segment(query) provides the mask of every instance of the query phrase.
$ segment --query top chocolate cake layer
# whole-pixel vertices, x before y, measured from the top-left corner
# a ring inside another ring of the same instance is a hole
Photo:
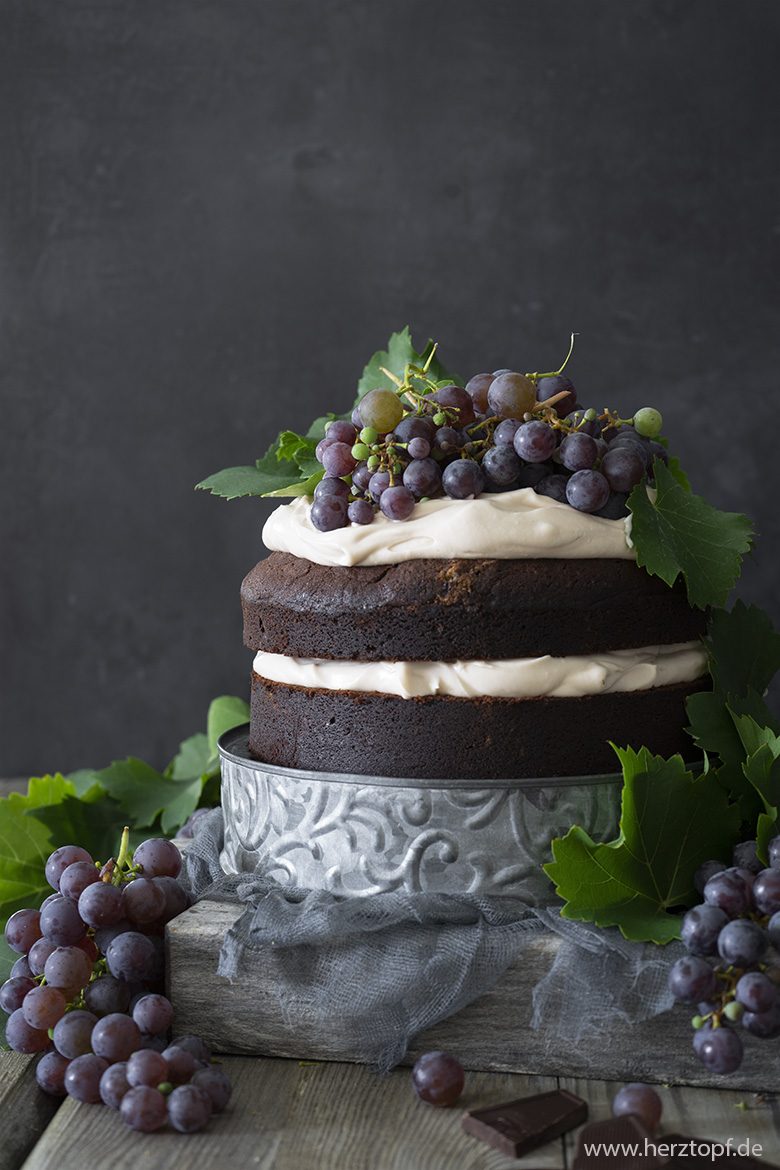
[[[695,640],[706,631],[706,614],[689,606],[682,581],[671,588],[630,561],[609,559],[571,560],[547,559],[499,560],[451,559],[413,560],[390,566],[331,567],[319,565],[287,553],[273,552],[246,576],[241,591],[244,619],[244,643],[251,649],[294,656],[362,661],[488,659],[584,654]]]

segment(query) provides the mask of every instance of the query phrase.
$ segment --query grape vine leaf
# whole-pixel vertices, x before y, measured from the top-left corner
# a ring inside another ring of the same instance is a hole
[[[0,921],[4,921],[18,909],[39,906],[43,897],[52,891],[45,878],[45,864],[50,852],[50,830],[42,821],[27,812],[40,806],[53,806],[61,804],[66,797],[76,795],[73,785],[60,774],[29,779],[27,795],[12,792],[8,797],[0,799]]]
[[[566,918],[593,922],[599,926],[618,926],[626,939],[664,943],[679,937],[680,919],[673,909],[692,903],[697,896],[692,878],[700,863],[711,858],[730,857],[739,824],[739,813],[708,772],[698,777],[687,771],[680,755],[665,759],[651,755],[644,746],[637,752],[630,748],[615,748],[623,768],[624,781],[619,836],[609,843],[595,843],[581,827],[575,825],[565,837],[552,840],[553,861],[543,867],[566,902],[560,913]]]
[[[686,489],[660,459],[656,459],[654,467],[656,490],[653,497],[642,482],[635,487],[627,501],[632,514],[631,538],[636,548],[638,564],[670,585],[682,574],[685,582],[690,604],[703,609],[711,605],[724,605],[740,571],[741,558],[752,546],[753,524],[742,514],[721,512]]]
[[[396,389],[396,383],[383,371],[387,370],[402,381],[408,363],[422,370],[434,349],[434,344],[430,339],[421,354],[417,353],[413,346],[409,326],[400,332],[393,333],[388,343],[387,350],[376,352],[364,368],[363,373],[358,384],[358,400],[371,389],[378,388]],[[428,377],[437,382],[447,383],[456,382],[460,385],[464,384],[446,369],[435,354],[428,365]]]
[[[96,778],[107,793],[115,799],[127,819],[126,823],[141,828],[151,826],[158,815],[162,813],[161,822],[162,832],[167,833],[185,823],[198,804],[204,783],[202,776],[177,780],[167,777],[137,758],[129,757],[122,761],[114,761],[108,768],[96,771]]]
[[[248,704],[240,698],[235,696],[221,696],[210,703],[207,718],[207,735],[209,750],[214,761],[218,761],[218,740],[222,735],[236,727],[248,722],[250,717],[250,709]]]

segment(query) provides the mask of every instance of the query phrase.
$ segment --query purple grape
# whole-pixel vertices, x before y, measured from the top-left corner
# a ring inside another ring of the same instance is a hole
[[[199,1036],[192,1034],[183,1034],[173,1039],[172,1046],[182,1049],[192,1054],[195,1060],[205,1064],[209,1064],[212,1058],[211,1050],[208,1044]]]
[[[67,867],[76,862],[94,863],[91,855],[84,849],[75,845],[65,845],[55,850],[46,861],[45,870],[45,876],[48,883],[55,890],[59,890],[59,882],[62,874]]]
[[[382,494],[386,488],[390,487],[390,474],[386,471],[379,471],[372,474],[368,487],[369,494],[375,503],[380,503]]]
[[[81,1009],[68,1012],[58,1021],[54,1028],[52,1038],[58,1052],[63,1056],[69,1059],[73,1059],[91,1051],[91,1038],[93,1029],[97,1022],[97,1017],[91,1012]]]
[[[325,433],[327,438],[353,446],[357,437],[357,428],[350,421],[337,419],[327,424]],[[174,874],[170,876],[178,876]]]
[[[150,937],[134,931],[128,931],[116,937],[109,945],[106,952],[106,960],[110,973],[116,977],[131,982],[138,982],[149,978],[155,966],[157,957],[154,945]]]
[[[188,893],[180,884],[177,879],[169,876],[159,876],[152,879],[153,883],[164,893],[164,910],[157,920],[159,924],[164,925],[187,909],[190,904]]]
[[[771,1010],[778,1000],[778,992],[776,984],[764,973],[756,971],[750,971],[741,976],[736,985],[735,992],[735,999],[752,1013],[765,1013]]]
[[[101,1100],[100,1093],[100,1080],[108,1065],[107,1061],[98,1055],[88,1053],[77,1057],[71,1061],[64,1074],[64,1084],[67,1094],[79,1101],[86,1103],[97,1103]]]
[[[504,419],[495,428],[493,439],[496,446],[507,446],[512,447],[514,444],[514,438],[518,428],[522,425],[520,420],[516,419]]]
[[[109,974],[105,974],[93,980],[84,988],[84,999],[85,1007],[99,1019],[114,1013],[123,1013],[128,1010],[131,1000],[131,991],[129,986],[124,980],[118,979]]]
[[[725,1026],[721,1026],[708,1031],[695,1049],[697,1055],[700,1061],[711,1071],[718,1074],[726,1074],[736,1071],[742,1063],[743,1055],[743,1045],[737,1033]]]
[[[129,1084],[133,1087],[144,1085],[155,1087],[168,1080],[168,1065],[162,1053],[149,1048],[140,1048],[131,1053],[127,1060],[126,1077]]]
[[[78,902],[78,910],[83,921],[93,928],[98,929],[118,923],[124,916],[124,902],[122,890],[118,887],[108,882],[101,881],[87,887],[80,896]]]
[[[452,427],[444,426],[436,430],[434,438],[434,445],[440,450],[445,453],[452,451],[457,450],[461,443],[461,437],[459,432]]]
[[[553,474],[545,477],[536,485],[535,490],[538,494],[555,500],[562,503],[566,502],[566,490],[569,477],[561,474]]]
[[[439,389],[428,399],[449,411],[455,413],[457,424],[461,426],[467,426],[475,421],[474,403],[470,395],[465,389],[454,385],[449,385]]]
[[[559,447],[561,463],[568,469],[572,471],[588,470],[593,467],[598,457],[598,449],[594,438],[582,431],[578,431],[565,435]]]
[[[348,505],[347,514],[349,521],[354,524],[363,525],[369,524],[373,522],[375,514],[373,506],[366,500],[360,499],[352,502]]]
[[[98,1020],[93,1029],[91,1039],[91,1045],[93,1052],[102,1057],[110,1064],[126,1060],[141,1047],[141,1034],[140,1030],[132,1017],[123,1013],[111,1013]]]
[[[350,493],[349,485],[343,479],[333,476],[326,476],[315,485],[313,493],[314,501],[326,495],[338,496],[346,502]],[[178,872],[169,876],[178,876]]]
[[[780,910],[771,916],[767,924],[766,929],[769,940],[776,950],[780,950]]]
[[[117,1062],[106,1069],[102,1074],[99,1085],[100,1096],[103,1103],[115,1110],[119,1108],[122,1099],[131,1087],[127,1079],[127,1062]]]
[[[476,462],[466,459],[458,459],[447,465],[442,475],[442,487],[449,498],[464,499],[477,496],[482,492],[484,485],[484,477],[480,467]]]
[[[167,1105],[165,1096],[157,1089],[144,1085],[132,1088],[122,1096],[119,1106],[119,1112],[126,1125],[133,1131],[145,1133],[153,1132],[158,1129],[165,1123],[167,1115]]]
[[[537,383],[536,391],[538,400],[542,402],[560,393],[565,393],[566,397],[560,399],[551,405],[560,419],[574,410],[576,403],[576,391],[570,379],[566,375],[558,374],[540,378]]]
[[[594,438],[598,438],[602,436],[602,429],[597,417],[590,419],[585,417],[589,410],[578,409],[566,415],[565,421],[577,429],[577,433],[589,435]]]
[[[407,415],[398,423],[393,432],[394,438],[398,443],[407,443],[416,438],[421,438],[427,441],[429,445],[433,445],[436,427],[430,418],[412,415]]]
[[[427,439],[420,437],[414,437],[409,442],[407,448],[410,457],[414,460],[426,459],[430,454],[431,448],[431,444]]]
[[[23,1007],[11,1012],[6,1022],[6,1040],[11,1049],[17,1052],[30,1055],[41,1051],[49,1045],[48,1031],[34,1028],[27,1021],[24,1016]]]
[[[34,976],[39,976],[43,974],[45,969],[45,964],[50,956],[57,948],[56,944],[45,938],[40,938],[33,944],[27,956],[29,965],[31,972]]]
[[[750,893],[743,879],[734,873],[724,870],[713,874],[707,881],[703,890],[704,901],[708,904],[717,906],[724,910],[730,919],[736,919],[746,911],[750,904]]]
[[[772,916],[780,910],[780,869],[772,868],[766,868],[756,876],[753,888],[753,899],[758,910],[763,914]]]
[[[21,1007],[27,993],[37,986],[32,978],[25,976],[10,977],[0,988],[0,1009],[9,1014]]]
[[[66,999],[58,988],[45,984],[33,988],[26,996],[22,1005],[22,1012],[26,1021],[31,1027],[46,1031],[54,1026],[65,1013],[66,1009]]]
[[[649,1129],[654,1130],[660,1121],[663,1107],[660,1097],[649,1085],[634,1082],[626,1085],[620,1089],[614,1099],[612,1109],[613,1115],[617,1117],[629,1114],[637,1114]]]
[[[311,523],[318,531],[325,532],[336,530],[347,526],[347,506],[345,500],[333,495],[325,495],[313,501],[310,510]]]
[[[80,989],[86,986],[92,976],[92,965],[87,955],[79,947],[73,946],[55,948],[46,960],[43,973],[47,983],[59,988],[68,990],[76,988]]]
[[[326,436],[319,441],[315,449],[315,458],[321,463],[326,450],[337,441],[335,438],[330,438]]]
[[[566,487],[566,500],[572,507],[584,512],[594,512],[606,504],[609,497],[609,485],[600,472],[593,470],[581,470],[575,472],[568,480]]]
[[[533,410],[536,404],[536,390],[532,381],[521,374],[512,371],[496,375],[487,392],[488,409],[500,418],[521,418],[527,412]]]
[[[351,445],[336,440],[324,450],[320,461],[327,472],[336,477],[346,476],[352,472],[358,461],[352,454]]]
[[[232,1092],[232,1084],[227,1074],[219,1067],[214,1066],[194,1072],[190,1083],[204,1089],[208,1094],[212,1103],[213,1112],[218,1113],[224,1111]]]
[[[739,843],[733,847],[733,863],[734,867],[751,872],[754,876],[761,872],[764,867],[762,863],[758,857],[756,840],[748,840]]]
[[[367,492],[370,480],[373,473],[368,467],[366,461],[361,461],[356,467],[352,474],[352,484],[354,492]]]
[[[211,1098],[208,1092],[198,1084],[186,1084],[175,1088],[168,1098],[168,1117],[172,1126],[179,1132],[190,1133],[202,1129],[207,1123],[213,1110]]]
[[[780,835],[770,840],[767,851],[768,852],[769,868],[780,870]]]
[[[380,509],[385,516],[394,521],[402,521],[408,519],[414,509],[415,499],[413,494],[408,487],[401,485],[391,486],[385,488],[379,501]]]
[[[132,1010],[133,1018],[142,1032],[154,1035],[158,1035],[166,1031],[171,1025],[173,1018],[173,1008],[170,1002],[165,996],[158,994],[147,994],[138,999],[134,1004]]]
[[[94,940],[101,954],[105,955],[108,947],[113,940],[121,934],[133,930],[133,926],[126,918],[122,917],[119,921],[109,926],[95,929]]]
[[[40,928],[43,935],[58,946],[70,947],[86,936],[87,926],[80,915],[78,902],[70,898],[62,897],[50,903],[42,909],[40,919]]]
[[[474,406],[474,409],[480,413],[485,414],[488,410],[488,391],[496,376],[491,373],[480,373],[473,376],[466,384],[465,389],[471,398]]]
[[[774,1039],[780,1036],[780,1000],[776,1000],[770,1009],[763,1013],[754,1013],[746,1011],[742,1017],[742,1025],[750,1034],[760,1039]]]
[[[642,455],[637,449],[624,446],[618,446],[617,442],[607,449],[600,463],[600,469],[613,491],[629,492],[640,482],[645,473],[645,460]]]
[[[151,877],[139,877],[124,886],[125,915],[132,922],[136,924],[148,924],[157,921],[165,912],[166,901],[164,891],[155,885]]]
[[[718,953],[717,942],[721,930],[729,921],[727,914],[718,907],[705,904],[694,907],[684,915],[681,926],[681,940],[689,953],[699,956],[714,955]]]
[[[548,423],[540,420],[531,420],[520,425],[514,436],[514,449],[518,456],[530,463],[542,463],[551,457],[557,446],[557,438],[556,433]]]
[[[83,891],[88,886],[101,880],[98,868],[92,863],[82,861],[71,863],[63,872],[60,878],[60,893],[65,897],[77,901]]]
[[[465,1082],[465,1078],[463,1068],[456,1058],[442,1051],[433,1051],[420,1056],[412,1070],[412,1081],[414,1089],[420,1099],[435,1106],[447,1106],[456,1102],[462,1094]]]
[[[67,1092],[64,1082],[65,1073],[69,1065],[70,1061],[55,1050],[43,1054],[35,1069],[36,1080],[40,1088],[51,1096],[64,1097]]]
[[[441,485],[442,474],[438,463],[431,457],[412,460],[403,472],[403,484],[418,498],[431,495],[439,489]]]
[[[691,955],[678,959],[672,967],[669,974],[669,989],[675,998],[682,1003],[693,1004],[709,999],[714,993],[717,987],[717,978],[714,968],[703,958]]]
[[[496,446],[485,451],[482,462],[482,470],[484,474],[491,483],[501,486],[505,486],[515,483],[522,468],[521,460],[513,448],[505,446]]]
[[[195,1056],[191,1052],[177,1044],[172,1044],[163,1050],[162,1055],[167,1062],[169,1073],[169,1080],[174,1084],[187,1082],[196,1070],[198,1066]]]
[[[728,922],[721,931],[718,938],[718,951],[722,959],[731,965],[743,968],[750,966],[760,961],[766,951],[768,940],[765,933],[758,924],[748,919],[739,918]]]
[[[594,514],[603,518],[613,520],[621,519],[628,515],[630,510],[627,505],[627,493],[610,491],[610,494],[606,504],[602,507],[596,510]]]
[[[33,909],[20,909],[9,917],[5,926],[5,939],[9,947],[18,954],[27,954],[35,943],[41,938],[42,934],[40,923],[40,911]]]
[[[31,978],[34,974],[30,966],[27,955],[21,955],[13,964],[9,973],[9,978]]]

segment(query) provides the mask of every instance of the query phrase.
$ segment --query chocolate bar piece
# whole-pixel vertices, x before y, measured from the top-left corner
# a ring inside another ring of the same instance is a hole
[[[744,1138],[722,1141],[714,1139],[701,1139],[679,1134],[670,1134],[655,1139],[659,1147],[670,1155],[669,1167],[699,1170],[705,1167],[709,1170],[719,1167],[727,1167],[731,1170],[780,1170],[775,1164],[771,1164],[763,1156],[754,1156],[747,1150],[755,1150],[757,1145],[755,1141]]]
[[[578,1136],[577,1148],[572,1170],[641,1170],[652,1170],[670,1165],[671,1161],[668,1155],[661,1154],[658,1148],[660,1141],[636,1114],[627,1114],[619,1117],[612,1117],[585,1125]]]
[[[581,1124],[587,1119],[587,1105],[585,1101],[564,1090],[555,1090],[468,1112],[462,1118],[461,1126],[464,1131],[481,1139],[509,1156],[520,1158],[530,1151]]]

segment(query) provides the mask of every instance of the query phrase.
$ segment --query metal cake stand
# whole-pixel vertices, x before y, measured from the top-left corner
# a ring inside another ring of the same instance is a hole
[[[422,780],[304,771],[265,764],[249,755],[247,725],[231,730],[220,739],[224,844],[220,862],[225,873],[253,873],[260,868],[288,886],[328,890],[344,896],[362,896],[394,890],[502,895],[521,899],[529,905],[549,903],[552,886],[540,867],[551,859],[550,842],[577,824],[597,841],[611,840],[617,834],[622,784],[621,773],[597,776],[493,781]]]

